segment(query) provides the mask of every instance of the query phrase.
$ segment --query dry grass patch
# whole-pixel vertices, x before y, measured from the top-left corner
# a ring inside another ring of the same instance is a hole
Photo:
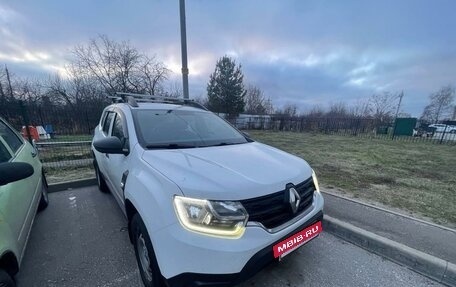
[[[323,186],[338,189],[352,196],[398,208],[421,217],[430,218],[438,223],[454,227],[456,223],[456,146],[441,145],[419,142],[418,143],[344,136],[339,136],[303,133],[259,131],[249,131],[252,137],[259,141],[279,148],[306,159],[316,171]]]

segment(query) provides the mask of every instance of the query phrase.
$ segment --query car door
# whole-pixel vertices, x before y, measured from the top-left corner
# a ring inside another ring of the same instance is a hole
[[[31,177],[15,182],[0,187],[0,209],[3,218],[9,226],[12,236],[16,241],[19,254],[22,254],[37,208],[41,194],[41,171],[42,167],[37,155],[36,150],[21,137],[10,127],[0,119],[0,161],[19,162],[25,162],[31,164],[34,169],[34,173]]]
[[[128,166],[129,156],[122,154],[110,154],[107,159],[107,163],[109,167],[108,175],[113,192],[116,198],[122,206],[124,201],[123,186],[125,182],[128,175]],[[115,114],[110,135],[119,138],[122,143],[125,150],[129,150],[129,143],[128,132],[126,124],[125,117],[120,111],[116,111]]]

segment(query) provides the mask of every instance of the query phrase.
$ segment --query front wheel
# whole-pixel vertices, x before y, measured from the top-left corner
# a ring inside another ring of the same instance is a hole
[[[14,281],[9,274],[5,271],[1,269],[0,270],[0,287],[16,287],[16,285]]]
[[[46,209],[49,203],[48,190],[48,186],[46,178],[44,174],[42,176],[42,188],[40,202],[38,207],[38,211],[42,211],[42,210]]]
[[[132,219],[131,226],[131,232],[137,261],[141,277],[145,287],[161,287],[165,286],[163,280],[163,278],[160,272],[151,241],[146,228],[139,214],[135,214]]]

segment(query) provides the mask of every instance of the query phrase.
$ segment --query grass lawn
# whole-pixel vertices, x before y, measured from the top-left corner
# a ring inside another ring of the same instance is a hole
[[[451,146],[426,143],[417,143],[345,136],[339,136],[303,133],[260,131],[249,131],[250,135],[256,140],[276,147],[306,159],[315,170],[323,187],[331,188],[335,191],[345,193],[350,196],[400,209],[419,217],[428,218],[438,223],[452,227],[456,227],[456,146]]]
[[[91,145],[75,145],[73,146],[63,146],[41,147],[38,148],[40,158],[42,162],[57,162],[67,160],[76,160],[83,159],[92,158]]]
[[[81,179],[94,178],[95,174],[94,168],[91,166],[80,166],[78,167],[72,167],[46,168],[46,178],[49,184],[64,182],[67,181],[72,181]]]
[[[48,140],[43,140],[43,142],[64,142],[83,141],[91,141],[93,137],[93,135],[57,135],[53,138]]]

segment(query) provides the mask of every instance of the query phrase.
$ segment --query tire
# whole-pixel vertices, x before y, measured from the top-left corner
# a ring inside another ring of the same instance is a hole
[[[16,285],[12,277],[5,271],[1,269],[0,270],[0,287],[16,287]]]
[[[97,184],[99,190],[104,193],[109,193],[109,190],[105,181],[100,171],[96,162],[94,162],[95,174],[96,174]]]
[[[152,245],[151,241],[146,228],[139,214],[135,214],[133,217],[130,225],[134,248],[138,266],[143,283],[145,287],[164,287],[165,285],[164,280],[159,269],[155,254]]]
[[[42,193],[39,204],[38,209],[38,211],[42,211],[42,210],[46,209],[49,203],[48,190],[48,186],[46,178],[43,172],[42,179]]]

